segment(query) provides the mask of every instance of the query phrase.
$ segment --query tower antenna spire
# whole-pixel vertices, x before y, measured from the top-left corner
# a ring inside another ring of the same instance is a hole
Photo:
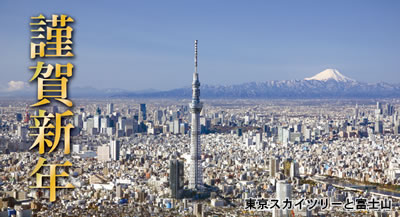
[[[195,69],[195,73],[197,73],[197,56],[198,52],[197,47],[198,40],[195,40],[195,55],[194,59]]]

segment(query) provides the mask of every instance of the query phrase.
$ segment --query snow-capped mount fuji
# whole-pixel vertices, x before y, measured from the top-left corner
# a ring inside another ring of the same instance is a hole
[[[343,75],[336,69],[327,69],[323,71],[312,77],[306,78],[303,80],[309,80],[326,81],[333,80],[339,82],[355,82],[355,80],[347,77]]]

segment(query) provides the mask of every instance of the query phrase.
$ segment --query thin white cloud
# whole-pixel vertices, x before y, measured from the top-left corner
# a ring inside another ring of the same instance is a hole
[[[22,90],[29,87],[28,83],[23,81],[14,81],[12,80],[8,82],[8,84],[7,91],[10,92]]]

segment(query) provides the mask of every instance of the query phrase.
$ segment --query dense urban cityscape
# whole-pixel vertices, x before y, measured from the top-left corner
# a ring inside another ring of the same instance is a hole
[[[378,101],[372,100],[206,100],[200,115],[201,161],[204,184],[209,189],[207,194],[189,191],[190,151],[190,108],[187,100],[78,99],[76,103],[73,119],[66,119],[76,127],[71,132],[72,156],[63,155],[61,146],[51,159],[57,162],[62,157],[71,161],[74,167],[69,170],[68,180],[77,188],[58,191],[58,200],[54,203],[47,202],[48,192],[28,189],[36,181],[28,176],[34,167],[38,154],[29,150],[34,138],[27,135],[32,124],[30,116],[37,112],[26,108],[30,101],[21,99],[2,99],[1,104],[1,167],[2,209],[12,208],[19,213],[33,213],[39,216],[48,216],[55,213],[71,216],[107,215],[158,216],[238,216],[242,215],[265,216],[271,215],[272,211],[246,210],[246,198],[276,198],[282,196],[276,189],[286,189],[288,197],[295,199],[306,198],[328,198],[333,201],[343,201],[360,197],[369,199],[373,197],[392,199],[392,210],[347,211],[340,207],[294,210],[295,216],[345,216],[349,215],[398,216],[400,192],[399,129],[398,100],[390,99]],[[61,112],[56,105],[46,109],[52,113]],[[280,212],[275,216],[284,216]]]

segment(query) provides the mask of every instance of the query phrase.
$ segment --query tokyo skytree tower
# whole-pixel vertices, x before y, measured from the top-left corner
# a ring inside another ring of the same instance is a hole
[[[194,57],[195,70],[193,74],[192,91],[192,102],[189,104],[191,112],[192,117],[191,118],[192,123],[191,124],[191,148],[190,152],[191,158],[190,158],[189,183],[189,189],[195,189],[200,190],[203,185],[202,169],[201,160],[201,154],[200,131],[200,114],[203,105],[200,101],[200,88],[199,90],[200,85],[199,78],[197,70],[197,40],[195,40],[195,59]]]

